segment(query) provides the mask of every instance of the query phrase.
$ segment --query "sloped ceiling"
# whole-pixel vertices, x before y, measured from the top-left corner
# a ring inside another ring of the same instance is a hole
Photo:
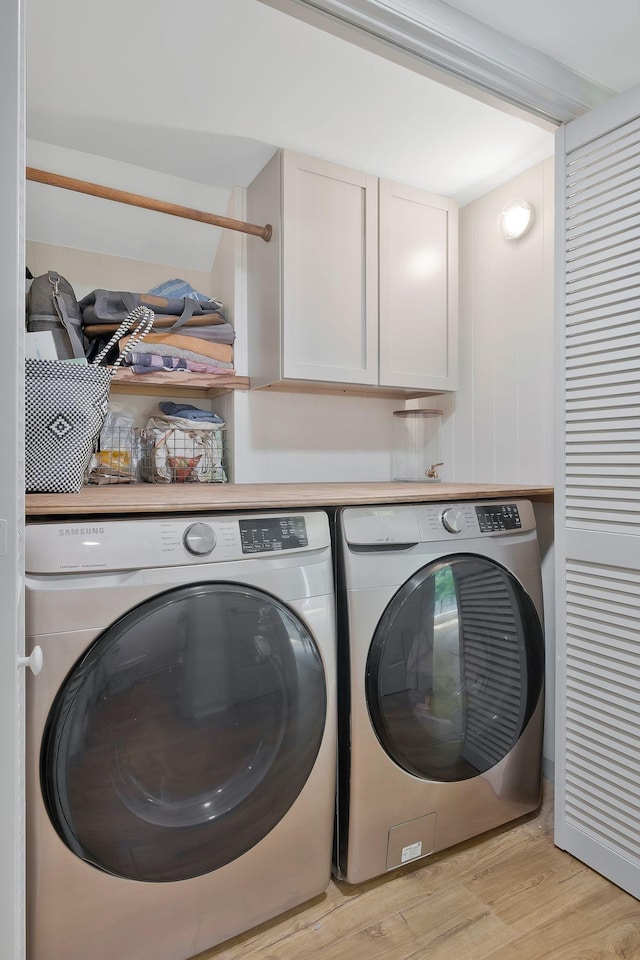
[[[249,182],[277,147],[285,146],[467,202],[552,153],[553,137],[548,131],[470,98],[254,0],[136,0],[112,0],[108,5],[92,4],[94,15],[89,16],[86,0],[27,0],[27,136],[37,141],[114,160],[226,190]]]

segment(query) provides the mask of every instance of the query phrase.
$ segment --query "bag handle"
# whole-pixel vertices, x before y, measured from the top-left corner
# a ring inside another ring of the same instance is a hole
[[[197,303],[192,298],[184,298],[184,305],[182,314],[174,324],[163,332],[171,333],[186,323],[193,315]]]
[[[167,328],[163,329],[163,334],[168,334],[173,332],[182,326],[193,316],[197,303],[193,298],[185,297],[183,300],[183,309],[180,316],[173,325]],[[134,296],[128,292],[122,292],[121,296],[125,307],[129,311],[133,311],[137,305]]]
[[[130,335],[127,343],[112,367],[112,374],[129,352],[151,331],[155,316],[152,310],[144,306],[137,306],[128,314],[99,354],[92,360],[92,365],[99,365],[113,347],[117,344],[133,325],[133,331]]]
[[[69,318],[65,302],[59,291],[60,276],[51,270],[48,274],[48,280],[52,287],[52,296],[54,308],[62,325],[67,333],[73,354],[74,358],[85,358],[85,352],[82,340],[79,333],[80,325],[79,318],[75,323]]]

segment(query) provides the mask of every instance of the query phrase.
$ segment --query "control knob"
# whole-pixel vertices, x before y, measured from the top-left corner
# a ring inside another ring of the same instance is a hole
[[[447,508],[442,515],[442,524],[447,531],[455,534],[460,533],[464,525],[464,517],[462,511],[456,508]]]
[[[212,552],[216,543],[216,537],[213,529],[207,523],[197,522],[189,526],[185,531],[183,535],[183,543],[188,552],[195,556],[206,556]]]

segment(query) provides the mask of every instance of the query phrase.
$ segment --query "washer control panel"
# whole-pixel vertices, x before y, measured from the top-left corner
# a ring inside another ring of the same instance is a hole
[[[251,554],[293,549],[309,546],[304,516],[289,516],[285,517],[263,517],[255,519],[240,519],[239,526],[243,554]]]
[[[331,541],[327,514],[318,510],[309,511],[230,514],[223,513],[200,516],[105,521],[30,524],[26,532],[26,560],[28,573],[72,573],[76,571],[95,572],[110,570],[148,570],[165,567],[237,561],[265,560],[271,555],[288,555],[328,548]]]
[[[506,531],[511,530],[518,530],[522,528],[522,524],[517,503],[509,504],[490,504],[476,505],[475,509],[479,527],[481,533]]]

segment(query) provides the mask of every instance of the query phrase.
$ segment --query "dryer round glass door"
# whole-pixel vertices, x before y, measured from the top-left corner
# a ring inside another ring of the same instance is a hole
[[[275,598],[251,587],[228,583],[203,583],[170,590],[139,605],[103,632],[69,674],[50,711],[41,752],[41,781],[46,805],[55,828],[68,847],[81,858],[114,875],[141,881],[174,881],[206,874],[236,859],[266,836],[291,808],[313,768],[323,736],[327,703],[324,670],[316,643],[300,619]]]
[[[544,649],[542,626],[532,601],[515,578],[500,565],[484,557],[460,554],[428,564],[405,582],[388,605],[376,629],[367,659],[366,694],[370,717],[379,740],[390,757],[406,771],[420,778],[439,781],[457,781],[472,778],[495,766],[517,743],[540,698],[543,683]]]

